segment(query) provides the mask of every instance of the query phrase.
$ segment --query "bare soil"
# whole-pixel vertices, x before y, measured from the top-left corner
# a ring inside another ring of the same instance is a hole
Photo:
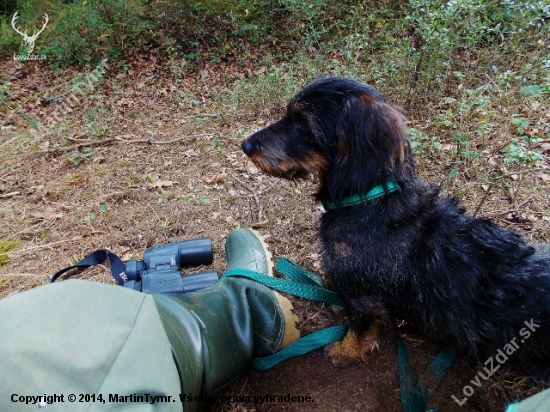
[[[1,82],[9,82],[9,90],[0,101],[0,219],[0,240],[19,240],[19,245],[9,253],[9,261],[0,267],[0,299],[47,283],[51,274],[99,248],[109,248],[125,258],[141,256],[145,248],[172,241],[207,236],[213,240],[215,255],[213,267],[221,273],[225,270],[224,243],[229,232],[240,227],[253,227],[265,238],[276,260],[282,256],[319,273],[319,243],[316,230],[322,207],[314,202],[315,181],[309,179],[298,182],[284,181],[260,174],[241,151],[238,145],[250,133],[277,119],[284,109],[284,99],[270,107],[236,104],[231,100],[237,80],[245,79],[255,69],[230,62],[205,65],[201,71],[183,75],[156,58],[136,56],[130,69],[111,67],[79,103],[57,121],[51,114],[66,101],[76,80],[92,70],[78,67],[53,72],[40,62],[20,63],[8,60],[0,63]],[[207,411],[401,411],[397,378],[396,339],[394,328],[387,327],[382,334],[381,350],[366,363],[339,370],[324,359],[321,350],[288,361],[266,372],[246,371],[221,393],[227,396],[246,395],[309,395],[314,403],[229,401],[207,405]],[[478,215],[495,219],[499,224],[523,234],[531,242],[548,240],[549,177],[547,159],[533,167],[536,171],[520,172],[521,167],[501,165],[498,174],[503,175],[490,189],[480,183],[492,165],[468,170],[453,180],[447,176],[454,163],[443,153],[417,158],[420,175],[440,187],[444,195],[459,195],[470,214],[481,205]],[[451,397],[463,398],[462,389],[482,368],[478,361],[460,358],[431,397],[430,406],[447,411],[502,411],[507,403],[544,389],[544,384],[508,371],[500,371],[478,389],[461,408]],[[304,334],[337,322],[342,315],[329,308],[292,298],[301,321],[299,326]],[[440,350],[420,335],[403,331],[415,375],[419,375]],[[77,276],[81,278],[113,283],[108,267],[98,265]],[[34,119],[51,126],[57,131],[55,136],[33,137],[27,132]],[[399,104],[399,95],[389,98]]]

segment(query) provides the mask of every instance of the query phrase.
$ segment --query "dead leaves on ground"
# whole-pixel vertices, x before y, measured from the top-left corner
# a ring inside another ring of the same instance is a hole
[[[167,187],[171,187],[175,184],[178,184],[178,182],[172,181],[167,181],[169,180],[163,181],[159,180],[148,184],[147,187],[149,189],[162,188]]]
[[[201,179],[203,182],[211,184],[214,184],[223,182],[227,176],[226,170],[224,167],[221,172],[215,176],[211,178],[203,177]]]

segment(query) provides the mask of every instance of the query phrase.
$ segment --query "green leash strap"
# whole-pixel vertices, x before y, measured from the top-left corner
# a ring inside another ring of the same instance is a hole
[[[347,332],[348,325],[337,325],[320,330],[299,339],[291,343],[281,350],[272,355],[260,358],[252,359],[251,366],[256,370],[261,371],[269,369],[286,360],[295,357],[303,355],[332,343],[342,340]]]
[[[433,360],[415,384],[409,358],[401,335],[398,329],[395,319],[391,318],[391,320],[397,333],[397,338],[398,374],[401,400],[404,412],[425,412],[429,400],[430,394],[440,382],[454,361],[457,354],[453,347],[449,345],[445,346]],[[431,381],[431,387],[428,386],[427,381]]]
[[[236,269],[225,272],[220,278],[235,276],[240,277],[244,277],[258,282],[270,288],[296,296],[310,300],[326,303],[333,306],[341,309],[345,309],[343,302],[339,295],[322,287],[285,280],[268,276],[264,274],[244,269]]]
[[[330,291],[323,287],[321,277],[281,257],[274,268],[291,280],[286,280],[269,276],[262,273],[244,269],[233,269],[224,273],[220,278],[229,277],[243,277],[253,280],[273,289],[307,299],[328,304],[341,309],[345,309],[342,299],[334,292]],[[280,351],[272,355],[260,358],[252,359],[251,366],[257,370],[264,370],[269,369],[288,359],[302,355],[343,339],[347,331],[348,325],[339,325],[326,328],[303,337],[291,343]]]
[[[415,384],[409,358],[401,335],[395,321],[392,317],[391,320],[396,331],[397,337],[397,364],[400,395],[404,412],[412,412],[410,406],[412,403],[413,394],[415,393]],[[425,408],[421,411],[424,412]]]
[[[455,349],[450,345],[445,345],[433,361],[430,364],[426,370],[422,374],[419,378],[416,386],[429,388],[426,391],[426,400],[422,407],[424,412],[430,396],[434,389],[437,387],[456,358],[457,354]],[[427,383],[428,377],[432,383],[430,387]],[[416,394],[416,387],[415,392]]]
[[[406,395],[403,399],[404,391],[402,385],[400,388],[404,412],[425,412],[431,394],[441,381],[457,356],[455,349],[451,345],[446,345],[432,361],[428,367],[418,379],[411,396],[411,394]],[[429,387],[427,383],[429,377],[432,383]]]
[[[288,278],[294,281],[305,284],[309,284],[315,286],[323,287],[323,282],[322,277],[311,272],[300,266],[299,266],[283,257],[279,259],[279,260],[275,266],[277,270]]]

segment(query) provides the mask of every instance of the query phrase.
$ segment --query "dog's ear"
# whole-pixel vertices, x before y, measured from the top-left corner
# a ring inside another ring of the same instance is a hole
[[[338,152],[334,161],[335,170],[332,178],[341,180],[328,185],[333,188],[342,187],[342,182],[351,193],[331,193],[337,198],[366,191],[378,184],[382,184],[391,179],[398,180],[401,167],[410,160],[410,150],[404,117],[397,109],[374,96],[366,92],[361,94],[347,97],[343,102],[336,129]]]

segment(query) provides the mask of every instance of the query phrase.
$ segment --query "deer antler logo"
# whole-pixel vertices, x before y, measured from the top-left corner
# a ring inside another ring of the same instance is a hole
[[[44,23],[41,29],[36,31],[31,35],[27,35],[27,29],[25,32],[21,32],[16,26],[16,21],[18,17],[18,11],[16,11],[12,18],[11,22],[12,26],[17,33],[21,35],[26,45],[27,53],[31,55],[35,45],[35,42],[38,36],[45,28],[47,24],[49,19],[47,14],[44,15]]]

